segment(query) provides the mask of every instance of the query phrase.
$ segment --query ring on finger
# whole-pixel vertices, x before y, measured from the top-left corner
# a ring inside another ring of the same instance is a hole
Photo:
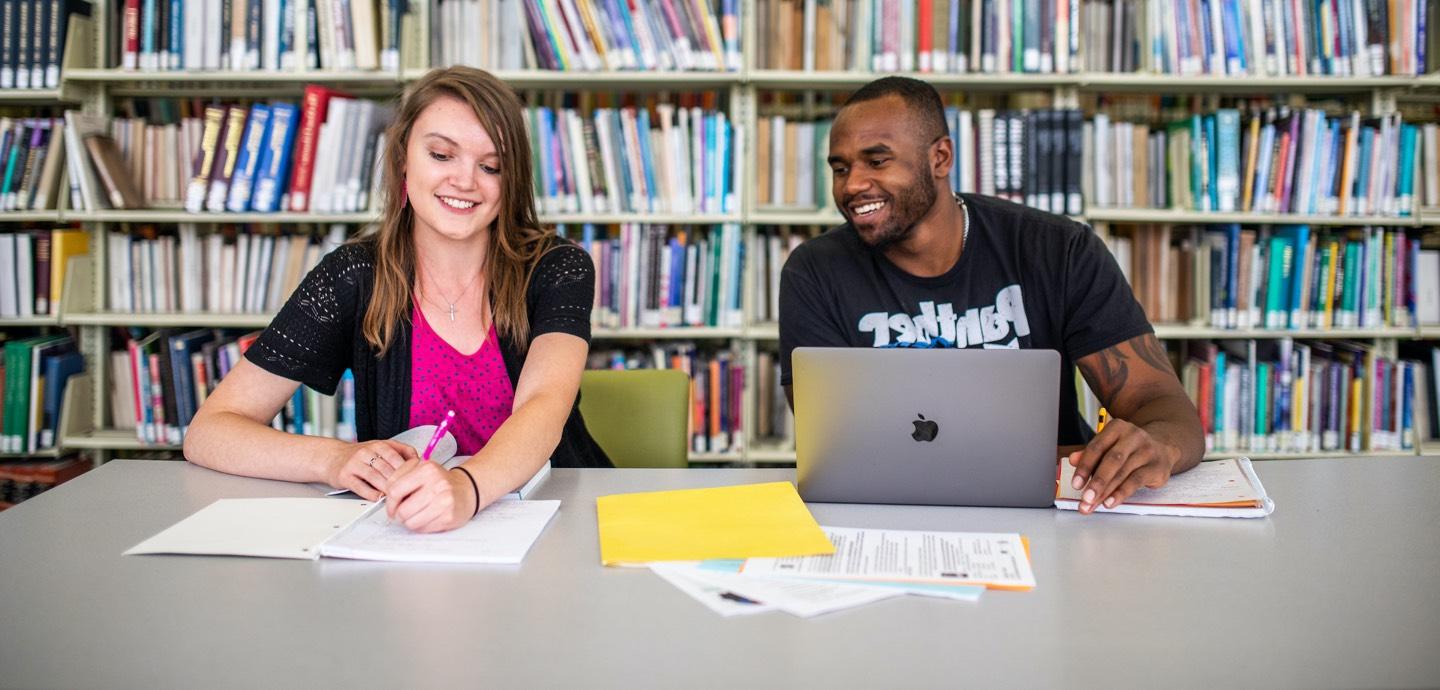
[[[367,463],[369,467],[374,468],[374,462],[380,458],[377,454],[371,458]]]

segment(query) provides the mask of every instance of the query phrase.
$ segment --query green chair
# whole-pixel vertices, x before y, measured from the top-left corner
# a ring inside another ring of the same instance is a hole
[[[580,391],[580,409],[589,432],[617,467],[638,468],[683,468],[688,466],[687,453],[690,379],[685,372],[678,370],[588,370],[583,373]]]

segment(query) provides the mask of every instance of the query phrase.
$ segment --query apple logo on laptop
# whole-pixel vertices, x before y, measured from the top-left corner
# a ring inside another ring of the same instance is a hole
[[[919,419],[912,422],[914,425],[914,430],[911,435],[912,439],[918,442],[931,442],[938,436],[938,424],[934,421],[926,419],[922,414],[918,414]]]

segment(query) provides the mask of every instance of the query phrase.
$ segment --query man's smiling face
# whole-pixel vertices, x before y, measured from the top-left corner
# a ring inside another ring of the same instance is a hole
[[[935,203],[937,194],[929,168],[929,152],[936,140],[924,132],[902,97],[890,95],[872,100],[851,104],[842,109],[831,130],[829,164],[832,171],[832,190],[838,208],[866,244],[881,249],[907,239],[917,223]]]

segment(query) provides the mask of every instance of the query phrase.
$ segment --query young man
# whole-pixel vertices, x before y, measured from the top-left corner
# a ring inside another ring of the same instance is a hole
[[[1182,388],[1148,321],[1103,242],[1085,226],[1061,217],[984,196],[951,194],[948,176],[954,154],[940,98],[931,85],[912,79],[886,76],[863,87],[839,111],[830,134],[833,197],[848,223],[800,245],[783,268],[780,291],[781,383],[791,395],[790,353],[798,346],[1040,348],[1058,350],[1062,358],[1058,445],[1084,447],[1069,454],[1082,495],[1081,513],[1119,504],[1141,487],[1158,487],[1199,462],[1205,448],[1198,414]],[[1079,415],[1071,366],[1077,366],[1113,418],[1096,436]]]

